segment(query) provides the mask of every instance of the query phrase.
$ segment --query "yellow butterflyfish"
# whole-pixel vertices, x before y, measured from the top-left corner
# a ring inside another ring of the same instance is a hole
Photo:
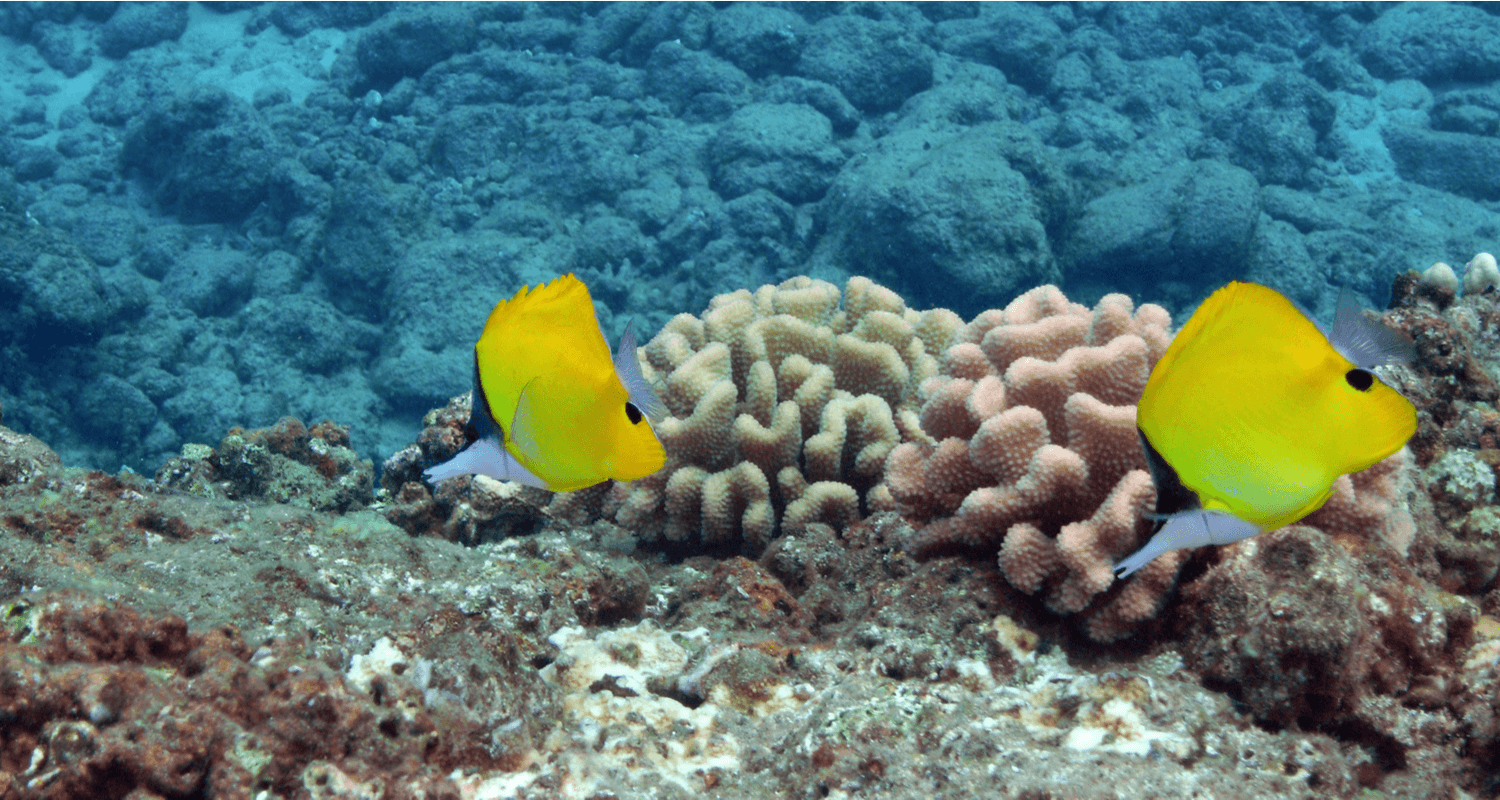
[[[1326,332],[1284,295],[1254,283],[1232,282],[1209,296],[1180,331],[1150,375],[1137,409],[1138,429],[1157,490],[1156,531],[1146,545],[1114,567],[1123,578],[1169,550],[1235,542],[1295,522],[1324,505],[1338,476],[1366,469],[1402,448],[1415,432],[1417,424],[1414,405],[1370,371],[1375,366],[1411,361],[1416,351],[1403,335],[1364,316],[1348,292],[1341,295],[1332,329]]]
[[[569,491],[588,487],[608,479],[635,480],[662,469],[666,455],[650,424],[663,418],[665,409],[643,375],[637,358],[635,337],[628,325],[613,359],[585,284],[570,273],[532,290],[524,286],[512,297],[495,305],[475,346],[474,386],[468,445],[450,460],[426,470],[425,475],[433,483],[467,474],[480,474],[555,491]]]

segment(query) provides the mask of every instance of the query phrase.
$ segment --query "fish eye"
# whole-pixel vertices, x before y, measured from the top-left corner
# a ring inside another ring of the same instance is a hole
[[[625,412],[632,425],[639,424],[643,418],[642,412],[632,403],[627,401],[625,404]]]
[[[1364,369],[1356,368],[1348,371],[1345,375],[1346,382],[1352,387],[1359,391],[1364,392],[1369,391],[1373,384],[1374,380],[1374,375],[1369,371]]]

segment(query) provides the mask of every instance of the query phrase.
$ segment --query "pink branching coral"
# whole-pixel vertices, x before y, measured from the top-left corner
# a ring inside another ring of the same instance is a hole
[[[643,349],[643,371],[659,386],[670,415],[656,427],[668,457],[666,468],[646,479],[613,486],[603,513],[647,540],[759,551],[779,529],[794,531],[816,521],[839,527],[891,503],[879,488],[888,455],[897,444],[922,435],[916,413],[916,386],[939,371],[937,358],[963,326],[962,320],[946,309],[919,312],[906,308],[900,296],[864,278],[852,278],[842,292],[834,284],[802,277],[774,286],[717,296],[703,316],[677,315]]]
[[[1189,553],[1176,551],[1162,555],[1123,583],[1114,578],[1113,564],[1145,542],[1156,491],[1146,470],[1136,429],[1135,406],[1152,368],[1170,343],[1169,315],[1149,303],[1135,310],[1124,295],[1107,295],[1093,310],[1069,302],[1055,287],[1043,287],[1024,294],[1003,311],[984,312],[959,334],[943,356],[941,372],[921,384],[919,421],[933,441],[900,443],[887,460],[886,488],[899,511],[923,527],[909,545],[917,554],[959,548],[996,551],[1002,576],[1019,591],[1041,595],[1052,612],[1080,615],[1083,630],[1096,641],[1111,642],[1127,637],[1158,613]],[[1404,450],[1364,472],[1339,478],[1325,507],[1303,521],[1333,536],[1380,537],[1404,553],[1416,529],[1404,505],[1412,483]]]
[[[1148,524],[1142,517],[1154,507],[1155,493],[1137,439],[1134,407],[1152,367],[1170,344],[1170,316],[1163,308],[1147,304],[1136,310],[1124,295],[1108,295],[1093,309],[1069,302],[1057,288],[1049,286],[1030,291],[1003,309],[983,313],[959,333],[943,358],[941,373],[922,383],[920,422],[933,441],[898,444],[887,461],[886,485],[899,511],[925,526],[910,544],[916,553],[959,547],[999,551],[999,565],[1008,583],[1029,594],[1044,591],[1048,607],[1060,614],[1085,613],[1085,630],[1098,641],[1113,641],[1129,635],[1140,622],[1153,617],[1176,576],[1181,554],[1160,558],[1139,576],[1116,590],[1112,564],[1142,543]]]

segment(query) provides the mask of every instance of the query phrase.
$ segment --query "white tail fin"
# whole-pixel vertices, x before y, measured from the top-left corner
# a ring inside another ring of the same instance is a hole
[[[513,481],[524,485],[547,489],[546,483],[528,471],[492,436],[475,441],[448,461],[427,469],[424,474],[428,481],[435,484],[442,481],[468,474],[480,474],[504,481]]]
[[[1162,554],[1173,550],[1227,544],[1255,536],[1262,532],[1258,526],[1223,511],[1196,509],[1169,515],[1161,529],[1138,551],[1116,564],[1114,569],[1118,578],[1123,578],[1143,567]]]

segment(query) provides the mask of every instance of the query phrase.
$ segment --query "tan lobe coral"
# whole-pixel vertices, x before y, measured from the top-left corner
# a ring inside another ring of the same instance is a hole
[[[840,527],[870,512],[871,490],[880,485],[888,456],[899,442],[923,435],[917,413],[917,385],[940,371],[935,353],[947,347],[964,328],[962,320],[947,310],[917,312],[907,308],[899,295],[864,278],[853,278],[843,287],[800,276],[777,285],[716,296],[702,316],[677,315],[642,349],[644,374],[660,386],[669,415],[655,427],[669,457],[665,468],[654,476],[614,487],[603,512],[643,538],[760,550],[792,511],[795,528],[817,521]],[[888,489],[879,490],[873,507],[894,508]]]

